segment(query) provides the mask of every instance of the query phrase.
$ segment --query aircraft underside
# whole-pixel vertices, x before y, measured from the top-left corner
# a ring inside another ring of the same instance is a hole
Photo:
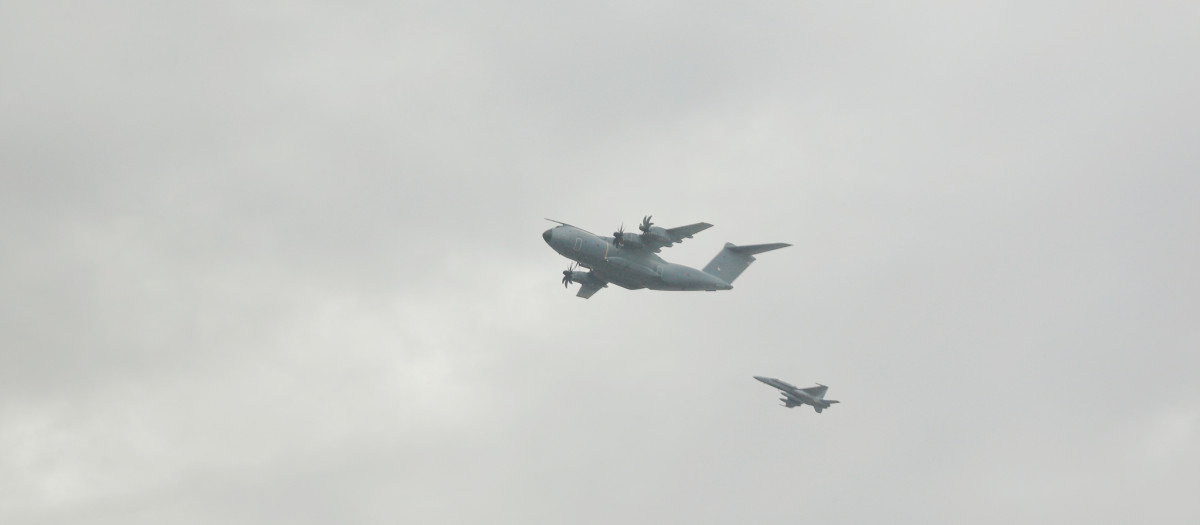
[[[759,376],[754,376],[755,379],[781,391],[782,396],[779,400],[785,408],[792,408],[807,405],[813,406],[815,412],[819,413],[840,401],[824,398],[827,387],[818,383],[817,386],[803,389],[799,388],[775,378]]]
[[[606,282],[631,290],[642,289],[647,287],[644,283],[646,279],[632,279],[625,275],[624,272],[613,271],[605,269],[598,269],[591,265],[581,262],[580,265],[591,270],[594,276]]]
[[[660,264],[660,268],[665,267],[666,272],[651,270],[648,266],[640,265],[636,266],[628,265],[624,267],[614,264],[580,264],[591,269],[594,276],[605,281],[630,290],[647,289],[665,291],[709,291],[733,288],[698,270],[668,263]],[[665,279],[663,273],[668,274]]]
[[[587,299],[610,283],[629,290],[646,289],[669,291],[712,291],[733,289],[732,283],[755,259],[755,254],[790,246],[785,243],[739,246],[728,243],[702,270],[668,262],[656,255],[661,249],[682,241],[711,226],[707,223],[699,223],[668,229],[654,226],[647,215],[639,227],[641,234],[626,232],[622,228],[610,237],[599,236],[565,223],[543,232],[543,239],[557,252],[590,271],[584,272],[576,271],[574,265],[563,272],[562,281],[565,287],[577,282],[581,285],[577,296]]]

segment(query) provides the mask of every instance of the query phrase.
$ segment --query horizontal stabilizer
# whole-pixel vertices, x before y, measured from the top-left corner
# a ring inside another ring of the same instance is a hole
[[[752,255],[790,246],[792,245],[785,243],[779,243],[739,246],[727,242],[722,251],[702,270],[706,273],[712,275],[730,284],[743,273],[748,266],[756,260]]]

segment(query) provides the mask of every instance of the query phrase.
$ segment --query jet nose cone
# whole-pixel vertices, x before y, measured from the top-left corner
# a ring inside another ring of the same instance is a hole
[[[755,379],[761,382],[766,382],[766,378],[762,376],[753,376],[754,378]]]
[[[542,236],[545,241],[548,245],[551,241],[552,237],[553,228],[545,231]]]

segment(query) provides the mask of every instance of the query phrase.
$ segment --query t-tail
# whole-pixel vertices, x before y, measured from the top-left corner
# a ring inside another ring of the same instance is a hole
[[[731,285],[756,259],[753,255],[786,247],[792,245],[785,243],[779,243],[739,246],[730,243],[726,243],[723,250],[716,255],[702,270],[706,273],[712,275]]]

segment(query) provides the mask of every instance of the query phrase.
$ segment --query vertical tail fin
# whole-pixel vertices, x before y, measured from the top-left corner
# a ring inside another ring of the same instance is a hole
[[[727,242],[723,250],[716,255],[702,270],[706,273],[712,275],[730,284],[743,273],[748,266],[756,260],[752,255],[790,246],[790,244],[780,243],[740,246]]]

